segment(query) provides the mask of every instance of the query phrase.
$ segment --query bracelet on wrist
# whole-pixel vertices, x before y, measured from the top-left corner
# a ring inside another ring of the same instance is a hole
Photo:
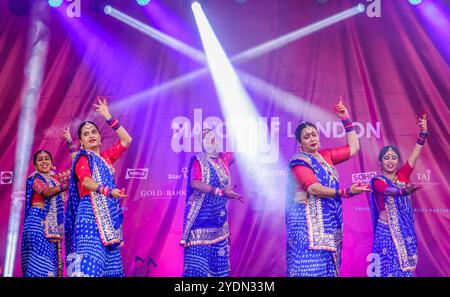
[[[429,133],[428,131],[424,132],[420,132],[419,136],[416,142],[416,143],[420,145],[424,145],[427,137],[428,137]]]
[[[113,117],[111,119],[106,121],[108,125],[116,131],[121,127],[121,125],[117,119]]]
[[[76,146],[72,140],[67,140],[66,142],[69,149],[70,153],[76,152],[77,151],[77,147]]]
[[[346,132],[347,133],[353,131],[354,131],[354,129],[353,122],[349,119],[351,118],[345,118],[347,119],[342,119],[342,123]]]
[[[354,195],[350,190],[348,187],[348,189],[346,188],[340,188],[339,190],[338,188],[338,193],[337,197],[345,199],[348,199]]]
[[[351,190],[349,187],[348,190],[347,189],[349,196],[348,198],[350,198],[354,196],[355,194],[351,192]]]

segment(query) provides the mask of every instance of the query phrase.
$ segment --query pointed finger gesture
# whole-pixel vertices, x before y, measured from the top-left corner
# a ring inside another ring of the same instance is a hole
[[[343,96],[340,96],[339,99],[338,103],[334,106],[335,111],[338,116],[342,119],[344,119],[349,118],[349,114],[347,109],[343,103]]]

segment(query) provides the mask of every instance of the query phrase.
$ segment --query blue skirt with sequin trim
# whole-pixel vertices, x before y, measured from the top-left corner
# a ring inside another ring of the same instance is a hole
[[[28,213],[24,223],[22,236],[21,255],[21,261],[23,276],[28,277],[45,277],[58,276],[58,244],[54,242],[50,242],[45,236],[44,228],[45,210],[37,207],[31,207]]]
[[[290,277],[333,277],[337,276],[336,266],[335,265],[333,256],[333,252],[324,250],[311,250],[309,246],[307,225],[306,216],[306,205],[302,203],[299,203],[292,206],[286,222],[287,226],[286,262],[287,266],[287,275]]]
[[[375,230],[373,247],[372,252],[380,256],[380,270],[379,276],[384,277],[412,277],[414,272],[410,271],[401,271],[400,265],[394,243],[392,239],[389,227],[387,223],[379,222],[378,223]]]
[[[196,245],[184,248],[184,266],[183,277],[227,277],[230,272],[229,249],[228,238],[217,243],[209,245]]]
[[[74,238],[75,253],[67,256],[67,272],[68,276],[112,277],[120,277],[124,276],[124,272],[120,250],[118,247],[112,248],[108,246],[104,246],[102,242],[94,214],[89,196],[83,196],[78,207],[75,225]]]

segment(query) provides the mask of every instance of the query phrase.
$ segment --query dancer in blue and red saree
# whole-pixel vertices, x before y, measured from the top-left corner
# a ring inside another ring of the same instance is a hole
[[[399,149],[392,145],[386,146],[380,151],[379,160],[381,164],[382,174],[373,178],[371,182],[372,193],[370,202],[374,234],[374,238],[372,252],[379,255],[380,262],[377,276],[386,277],[412,277],[418,261],[417,240],[414,227],[415,221],[414,211],[411,202],[411,194],[421,187],[409,183],[409,179],[418,158],[422,150],[425,140],[428,135],[426,113],[416,119],[421,128],[421,132],[411,155],[405,164],[399,170],[400,158]]]
[[[228,168],[234,161],[233,153],[220,153],[216,134],[210,129],[203,131],[202,137],[204,153],[192,157],[189,166],[188,173],[187,196],[182,239],[180,243],[184,248],[184,266],[183,277],[205,277],[210,276],[217,277],[228,276],[230,272],[230,264],[229,231],[227,205],[228,198],[242,200],[241,196],[232,190],[230,173]]]
[[[53,163],[51,154],[47,151],[43,150],[39,150],[34,154],[33,159],[36,171],[28,177],[26,187],[25,212],[21,248],[21,260],[23,276],[28,277],[59,277],[63,276],[62,242],[64,237],[64,192],[67,188],[70,174],[69,170],[57,174],[52,171]],[[64,135],[66,139],[73,157],[75,154],[75,148],[67,129]]]
[[[83,147],[74,159],[69,186],[69,198],[66,213],[66,264],[68,276],[115,277],[122,277],[124,273],[120,249],[124,245],[122,230],[123,216],[119,198],[127,198],[123,190],[116,187],[113,164],[123,153],[130,144],[132,140],[127,131],[109,113],[106,101],[98,99],[98,104],[94,104],[98,112],[104,116],[108,123],[118,134],[119,140],[109,149],[100,153],[101,138],[97,126],[91,122],[83,122],[78,129],[78,136]]]
[[[342,198],[348,198],[352,196],[369,190],[368,185],[354,184],[348,189],[340,188],[338,173],[334,166],[347,160],[359,150],[359,143],[351,121],[341,98],[339,102],[335,107],[335,111],[342,120],[347,134],[347,146],[331,149],[319,149],[320,145],[319,133],[314,125],[308,122],[300,124],[297,128],[295,134],[302,151],[292,156],[289,162],[286,204],[287,248],[286,252],[287,274],[291,277],[330,277],[339,276],[339,269],[341,261],[341,251],[343,239],[343,227]]]

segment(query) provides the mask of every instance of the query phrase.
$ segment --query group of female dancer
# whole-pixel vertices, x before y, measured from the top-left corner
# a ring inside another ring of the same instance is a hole
[[[118,159],[132,142],[132,138],[118,120],[111,116],[105,99],[98,98],[98,104],[92,104],[117,133],[119,140],[107,150],[100,152],[101,140],[100,132],[96,124],[90,121],[83,122],[78,129],[78,139],[81,145],[78,151],[72,140],[68,129],[64,131],[64,137],[68,144],[73,160],[71,169],[59,174],[53,172],[52,156],[48,151],[40,150],[34,154],[33,159],[36,171],[27,179],[25,216],[22,237],[22,249],[21,254],[23,275],[31,277],[62,276],[63,270],[61,242],[65,239],[67,276],[92,276],[115,277],[124,276],[120,248],[123,244],[122,223],[123,217],[119,198],[127,197],[123,189],[119,189],[115,182],[113,163]],[[63,203],[62,192],[69,190],[65,212]]]
[[[408,161],[402,167],[399,150],[393,145],[383,147],[378,157],[382,174],[373,178],[369,184],[356,183],[347,188],[339,185],[339,176],[334,166],[347,160],[359,151],[359,143],[347,110],[341,99],[335,106],[335,112],[341,119],[346,131],[347,145],[339,148],[321,149],[319,134],[315,126],[309,122],[301,123],[294,133],[301,149],[289,160],[286,205],[287,242],[286,247],[287,275],[293,277],[339,276],[343,235],[342,199],[347,199],[364,192],[370,192],[374,238],[372,252],[379,254],[381,276],[412,276],[417,263],[417,243],[410,194],[419,189],[408,181],[428,134],[426,113],[416,119],[421,129],[419,138]],[[101,139],[100,132],[95,123],[88,121],[82,123],[78,129],[78,139],[81,145],[78,150],[72,140],[68,129],[63,132],[73,160],[71,168],[57,175],[53,170],[52,157],[48,151],[38,150],[33,157],[35,171],[27,180],[25,216],[22,237],[22,268],[24,276],[35,277],[62,276],[63,264],[61,244],[64,238],[66,250],[66,267],[68,276],[88,276],[119,277],[124,275],[120,249],[123,244],[122,224],[123,217],[119,198],[127,197],[123,189],[118,188],[115,181],[113,164],[133,141],[125,129],[109,112],[106,100],[98,98],[98,103],[93,105],[117,133],[119,140],[109,149],[100,153]],[[229,230],[227,208],[227,199],[235,199],[243,202],[243,198],[233,189],[229,167],[235,161],[232,153],[221,153],[217,136],[213,130],[205,129],[202,133],[203,152],[192,157],[188,169],[187,195],[181,244],[184,248],[184,277],[228,276],[230,272]],[[65,193],[68,189],[66,210],[64,210]]]

